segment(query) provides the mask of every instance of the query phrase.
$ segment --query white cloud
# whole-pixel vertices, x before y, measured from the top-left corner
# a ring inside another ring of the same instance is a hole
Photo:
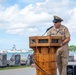
[[[67,27],[70,28],[71,32],[73,31],[76,32],[75,27],[76,29],[76,21],[75,23],[76,16],[76,12],[75,14],[76,10],[76,7],[71,6],[72,1],[68,0],[56,0],[58,1],[54,0],[46,0],[45,2],[39,3],[34,4],[36,5],[31,4],[22,9],[19,9],[19,7],[16,3],[14,6],[11,6],[5,9],[6,10],[1,10],[0,15],[0,28],[5,29],[7,33],[14,34],[23,34],[28,36],[31,35],[39,35],[43,34],[48,27],[52,25],[52,23],[53,15],[57,15],[63,18],[64,20],[64,24],[67,24]],[[73,25],[73,27],[70,26]],[[1,6],[0,8],[2,8]]]
[[[23,30],[24,29],[13,29],[11,30],[11,29],[6,31],[9,33],[14,34],[22,34]]]
[[[67,26],[68,26],[71,32],[72,34],[72,32],[76,32],[76,8],[74,8],[70,10],[69,13],[69,17],[67,22]]]

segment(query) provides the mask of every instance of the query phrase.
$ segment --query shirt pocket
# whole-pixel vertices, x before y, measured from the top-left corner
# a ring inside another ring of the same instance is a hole
[[[51,36],[55,36],[55,33],[53,32],[51,32]]]
[[[65,39],[65,35],[64,31],[60,31],[60,35],[61,35],[63,41]]]

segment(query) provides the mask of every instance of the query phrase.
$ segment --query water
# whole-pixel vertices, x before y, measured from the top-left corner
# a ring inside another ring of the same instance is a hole
[[[7,60],[11,60],[9,59],[11,58],[13,54],[18,54],[26,58],[26,60],[29,54],[31,55],[33,52],[10,52],[8,53],[7,54]]]
[[[74,52],[70,51],[69,54],[70,55],[76,55],[76,52]]]
[[[19,54],[27,59],[27,58],[29,54],[33,54],[33,52],[7,52],[7,60],[11,60],[9,59],[11,58],[13,54]],[[76,52],[69,52],[69,55],[76,55]]]

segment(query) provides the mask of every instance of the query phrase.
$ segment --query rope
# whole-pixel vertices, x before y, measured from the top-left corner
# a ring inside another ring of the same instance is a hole
[[[33,59],[37,69],[41,71],[44,75],[52,75],[50,74],[49,74],[41,68],[39,64],[37,62],[35,58],[35,55],[33,55]]]
[[[35,61],[34,61],[37,67],[37,69],[38,69],[45,75],[52,75],[50,74],[49,74],[41,68],[37,62]]]

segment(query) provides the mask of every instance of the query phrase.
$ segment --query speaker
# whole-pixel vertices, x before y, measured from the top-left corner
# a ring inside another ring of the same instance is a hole
[[[68,65],[67,68],[67,75],[76,75],[76,65]]]
[[[0,67],[4,67],[7,66],[7,54],[3,53],[0,53]]]
[[[7,55],[5,54],[6,55],[2,55],[2,62],[3,66],[6,66],[7,64]]]
[[[20,55],[15,55],[15,65],[20,65]]]

